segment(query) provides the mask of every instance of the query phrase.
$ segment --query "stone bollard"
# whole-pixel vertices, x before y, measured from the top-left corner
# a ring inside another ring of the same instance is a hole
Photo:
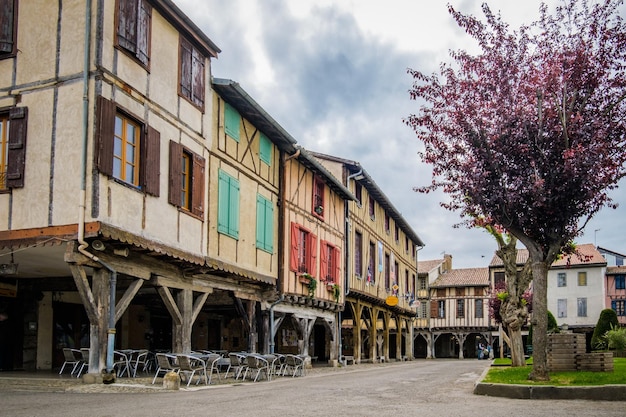
[[[180,388],[180,378],[178,374],[175,372],[171,371],[167,373],[166,373],[164,377],[163,378],[163,388],[169,390],[179,390]]]

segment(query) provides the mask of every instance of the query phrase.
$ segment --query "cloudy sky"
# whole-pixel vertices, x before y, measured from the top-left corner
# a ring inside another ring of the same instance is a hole
[[[413,187],[430,184],[430,169],[416,156],[420,146],[413,131],[402,122],[403,118],[418,111],[418,104],[410,100],[408,92],[412,84],[407,68],[429,73],[435,72],[441,62],[450,62],[449,51],[459,49],[476,51],[475,44],[454,22],[442,0],[173,0],[223,52],[212,63],[213,76],[236,81],[282,126],[305,148],[360,162],[425,243],[425,247],[419,254],[419,260],[438,259],[447,253],[452,255],[454,268],[487,267],[496,247],[495,241],[484,231],[453,227],[461,221],[458,213],[449,212],[438,204],[446,198],[442,193],[424,195],[413,191]],[[591,243],[626,255],[626,182],[611,196],[622,205],[616,210],[604,209],[587,225],[585,234],[576,240],[580,243]],[[537,20],[540,0],[491,0],[487,2],[494,13],[499,11],[512,28]],[[482,17],[479,0],[448,0],[458,11]]]

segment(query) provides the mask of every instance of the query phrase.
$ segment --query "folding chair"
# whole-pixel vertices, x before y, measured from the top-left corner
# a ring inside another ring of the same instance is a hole
[[[157,353],[155,356],[157,364],[157,369],[154,376],[152,383],[153,385],[155,382],[157,377],[162,373],[163,375],[171,371],[179,374],[180,368],[176,363],[175,365],[176,356],[163,353]]]
[[[71,365],[72,367],[70,374],[72,376],[81,365],[81,361],[82,357],[80,351],[80,350],[68,348],[63,348],[64,362],[60,371],[58,375],[62,374],[66,366],[66,365]]]

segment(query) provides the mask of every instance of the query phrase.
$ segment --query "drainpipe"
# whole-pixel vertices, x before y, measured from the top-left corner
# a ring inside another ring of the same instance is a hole
[[[110,284],[109,321],[109,325],[107,341],[107,355],[106,362],[107,372],[111,373],[113,369],[113,355],[115,336],[115,301],[116,281],[117,275],[115,270],[86,249],[90,245],[84,240],[85,224],[86,200],[86,192],[88,132],[89,88],[90,49],[91,39],[91,19],[92,9],[91,0],[86,0],[85,31],[84,56],[83,81],[83,103],[82,126],[82,147],[81,170],[81,189],[79,195],[78,244],[79,242],[78,251],[92,260],[99,263],[111,273]]]
[[[345,297],[350,293],[349,260],[349,233],[350,229],[349,214],[349,203],[347,200],[344,205],[345,209],[344,211],[345,221],[345,253],[344,276],[345,276],[344,283],[345,288],[344,297],[344,306],[346,302]],[[341,310],[338,313],[338,329],[339,349],[338,362],[345,366],[346,366],[346,361],[341,362],[343,348],[341,335],[342,333],[342,319]],[[362,174],[363,170],[361,170],[348,176],[346,186],[349,186],[350,180]]]
[[[275,349],[274,334],[275,330],[274,325],[275,327],[274,320],[274,307],[278,304],[284,301],[284,294],[281,294],[278,300],[272,303],[269,309],[270,313],[270,354],[274,354]]]

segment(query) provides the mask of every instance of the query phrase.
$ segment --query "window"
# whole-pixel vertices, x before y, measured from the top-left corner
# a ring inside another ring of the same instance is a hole
[[[149,67],[150,53],[151,23],[151,13],[152,9],[147,0],[118,0],[117,11],[117,28],[116,45],[147,68]]]
[[[316,276],[316,260],[317,254],[316,250],[317,242],[317,237],[308,230],[295,223],[291,223],[291,241],[290,264],[290,269],[298,273],[307,273],[313,276]]]
[[[428,313],[427,308],[427,303],[423,302],[421,302],[417,305],[419,305],[417,312],[418,316],[418,318],[428,318],[427,313]]]
[[[587,317],[587,298],[578,298],[577,301],[577,307],[578,317]]]
[[[437,301],[437,317],[440,318],[445,318],[445,300],[441,300]]]
[[[13,188],[20,188],[24,186],[24,178],[28,114],[28,109],[25,107],[12,108],[9,112],[0,113],[0,190],[7,190]]]
[[[198,217],[202,217],[204,213],[204,191],[205,159],[189,150],[182,145],[170,140],[169,179],[169,203],[189,212]]]
[[[260,132],[259,147],[259,156],[261,161],[267,165],[271,165],[272,155],[272,147],[273,149],[272,143],[266,135]]]
[[[615,275],[615,289],[626,289],[626,282],[625,275]]]
[[[456,302],[456,314],[457,318],[464,318],[465,316],[465,300],[463,299],[457,299]]]
[[[201,110],[204,111],[205,83],[205,57],[189,41],[180,36],[180,41],[179,94]]]
[[[563,318],[567,317],[567,299],[558,299],[557,308],[557,314],[559,318]]]
[[[14,57],[17,52],[17,44],[16,40],[17,36],[17,20],[18,2],[15,0],[5,0],[0,2],[0,59]]]
[[[409,281],[409,273],[408,269],[405,269],[405,276],[404,283],[405,293],[412,293]]]
[[[354,253],[354,272],[357,277],[362,277],[363,271],[363,258],[362,235],[359,231],[355,232]]]
[[[357,200],[358,205],[360,206],[362,203],[362,187],[360,183],[355,182],[355,196]]]
[[[399,243],[399,228],[397,224],[396,224],[394,228],[394,234],[395,242],[398,243]]]
[[[503,272],[494,272],[494,286],[496,286],[503,285],[505,282],[505,273]]]
[[[411,277],[411,292],[414,298],[415,298],[416,292],[416,278],[415,274],[412,274]]]
[[[97,106],[97,116],[95,164],[100,172],[154,196],[159,196],[160,151],[160,133],[150,126],[143,123],[137,118],[117,106],[114,102],[99,96]]]
[[[626,316],[626,300],[614,300],[612,301],[611,302],[611,308],[616,312],[617,316]]]
[[[474,300],[475,306],[475,318],[481,318],[481,320],[484,316],[483,307],[484,306],[483,301],[482,299],[476,299]]]
[[[272,253],[273,251],[273,224],[274,218],[273,209],[273,205],[271,201],[261,195],[257,195],[257,205],[256,228],[256,247],[267,252]]]
[[[388,214],[389,213],[385,213],[384,218],[384,228],[386,233],[389,234],[390,232],[390,218]]]
[[[566,273],[558,273],[557,278],[557,283],[558,287],[566,287],[567,285]]]
[[[312,199],[313,205],[312,210],[314,215],[318,217],[323,219],[324,215],[325,207],[324,199],[325,189],[325,185],[322,179],[316,176],[313,181],[313,194]]]
[[[226,134],[239,143],[240,135],[240,127],[241,117],[236,109],[229,104],[225,102],[224,115],[224,127]]]
[[[427,282],[426,278],[422,277],[418,277],[418,289],[421,290],[426,290],[427,288]]]
[[[587,272],[578,272],[577,277],[578,275],[578,286],[587,286]]]
[[[408,236],[405,236],[405,253],[409,254],[409,247],[410,249],[409,242]]]
[[[372,220],[375,219],[375,200],[370,195],[369,200],[369,214]]]
[[[239,181],[221,170],[219,170],[218,177],[218,232],[225,234],[236,239],[239,237],[239,200],[240,188]]]
[[[321,241],[320,258],[320,279],[324,280],[328,283],[335,283],[339,282],[340,274],[340,249],[326,241]]]

